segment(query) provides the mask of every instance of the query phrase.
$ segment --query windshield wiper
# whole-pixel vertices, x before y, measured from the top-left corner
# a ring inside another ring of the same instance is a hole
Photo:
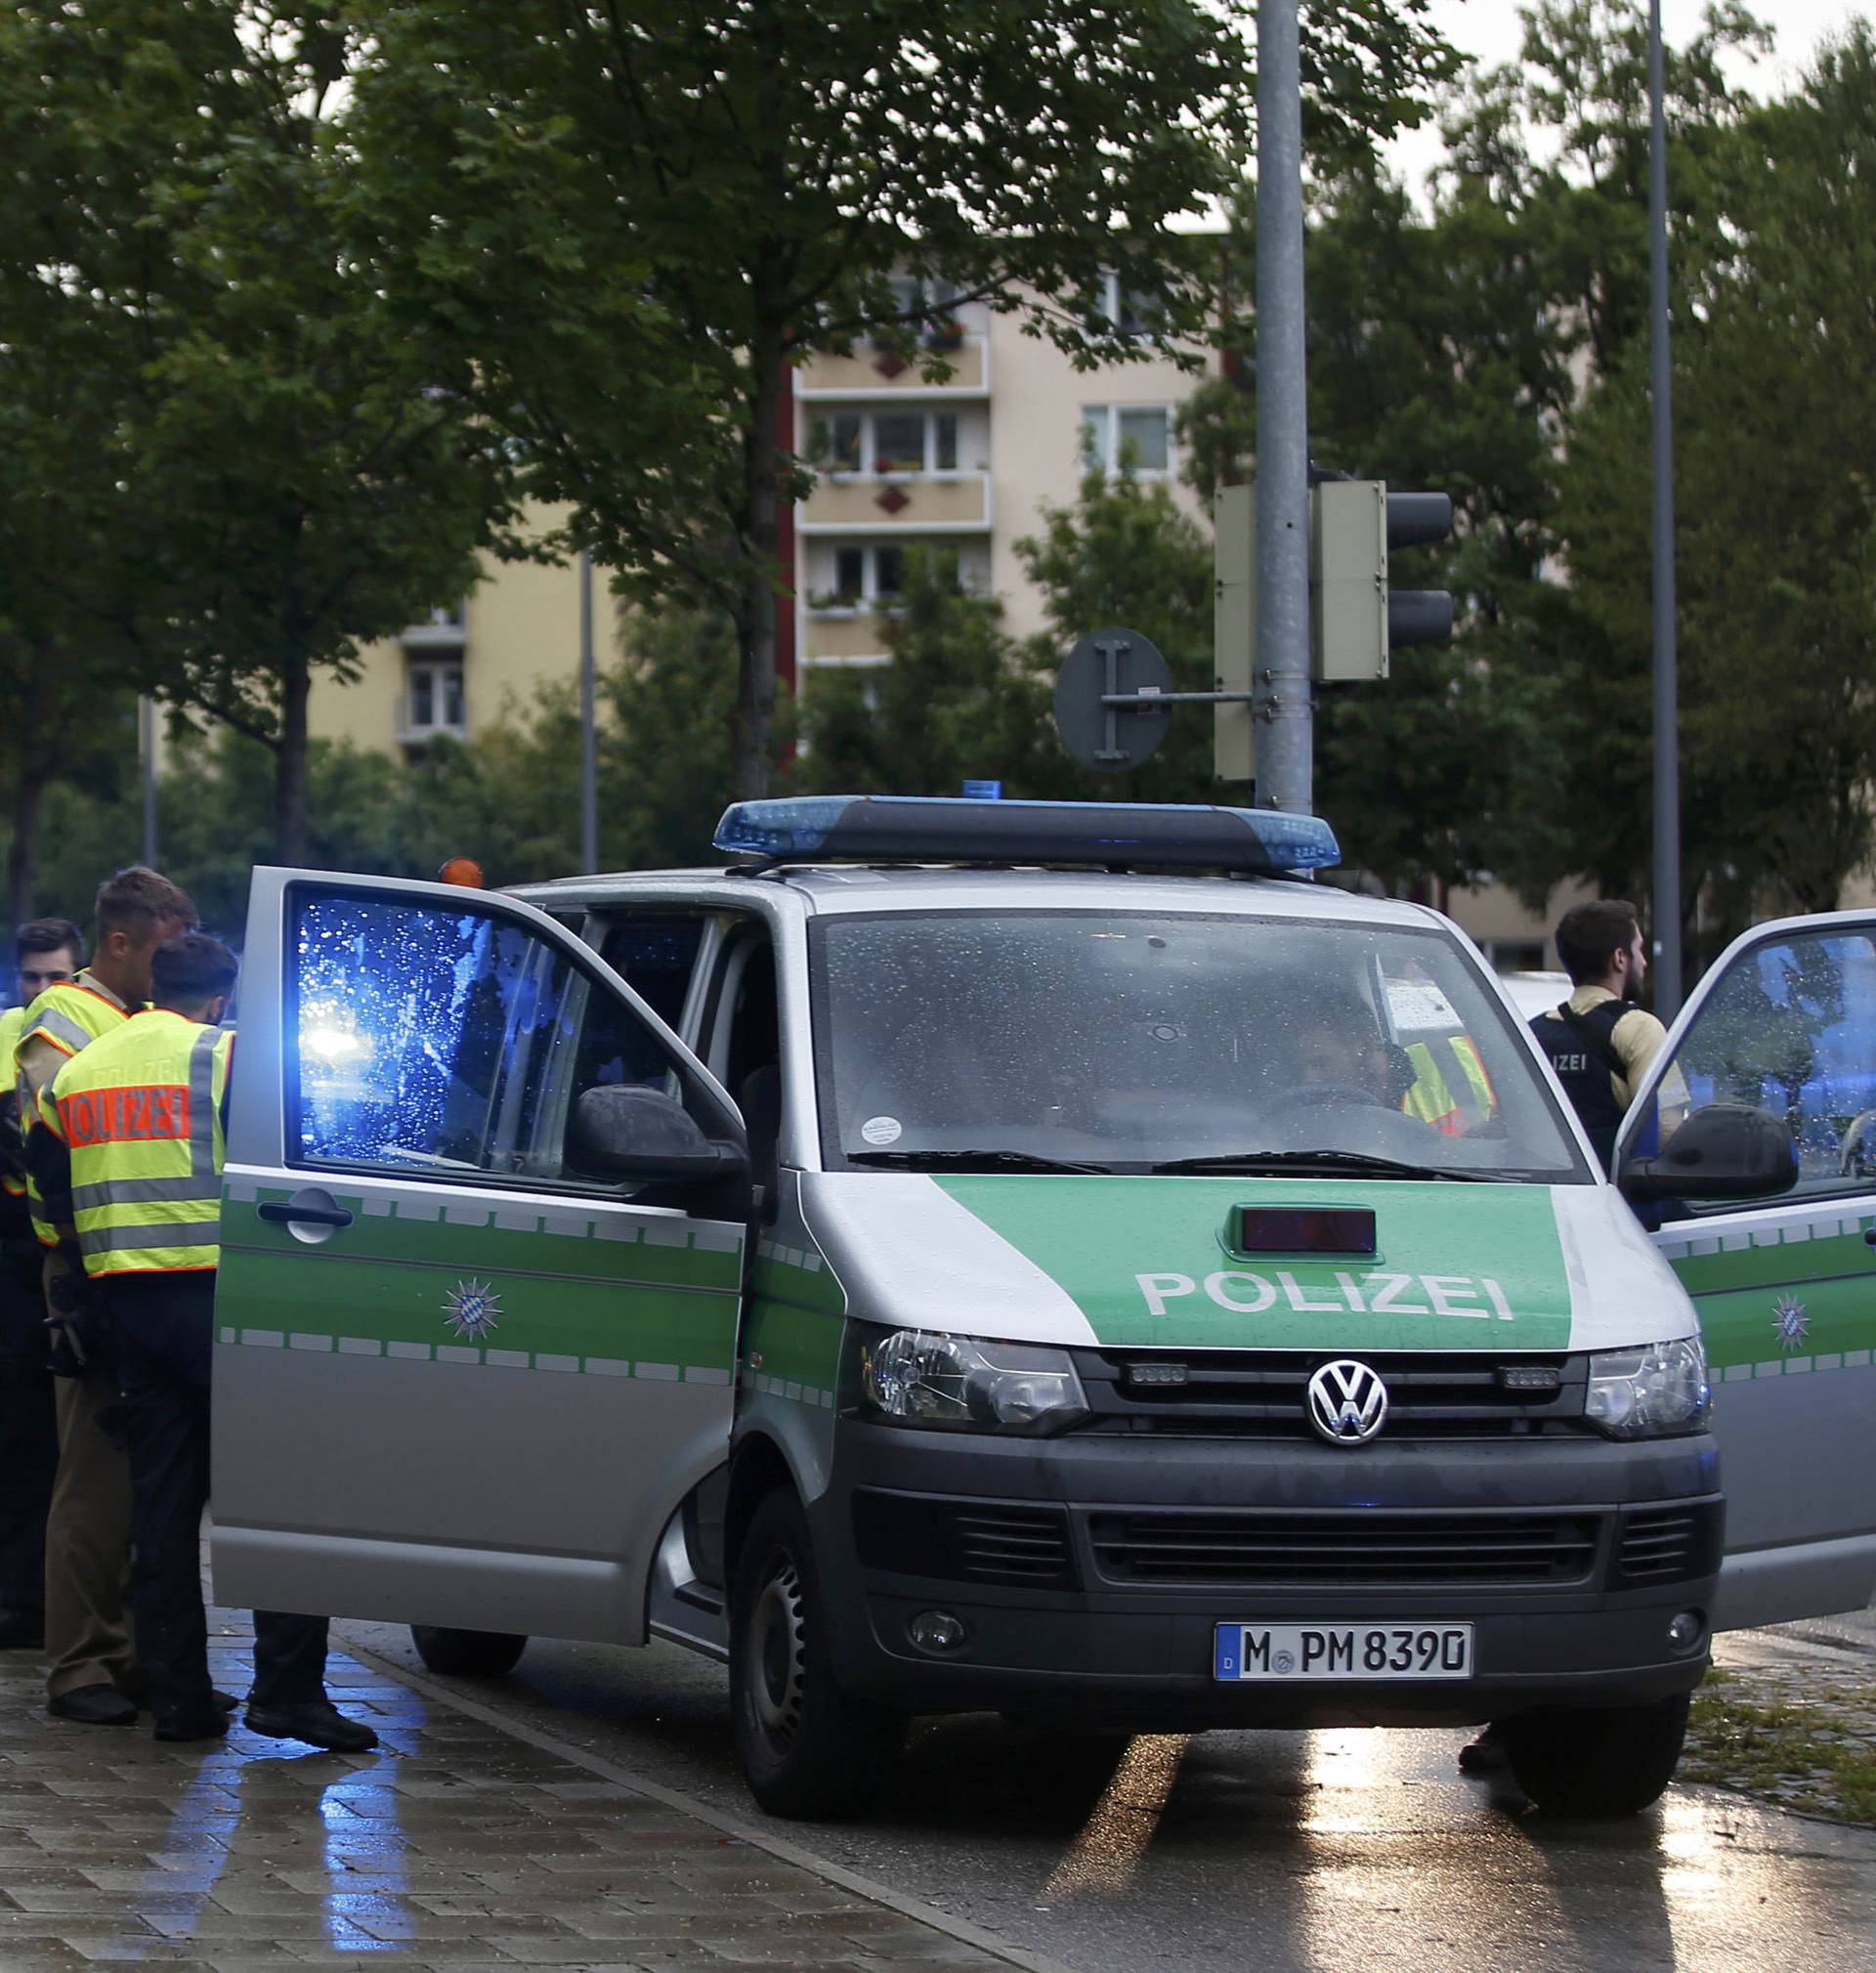
[[[1510,1182],[1504,1175],[1472,1170],[1432,1167],[1367,1154],[1335,1149],[1292,1150],[1268,1150],[1205,1155],[1156,1164],[1150,1168],[1155,1175],[1193,1174],[1254,1174],[1284,1170],[1303,1169],[1333,1173],[1344,1171],[1391,1178],[1480,1182]]]
[[[1052,1174],[1109,1174],[1112,1168],[1103,1165],[1061,1161],[1017,1150],[942,1148],[925,1150],[872,1150],[846,1153],[849,1164],[914,1170],[936,1166],[959,1166]]]

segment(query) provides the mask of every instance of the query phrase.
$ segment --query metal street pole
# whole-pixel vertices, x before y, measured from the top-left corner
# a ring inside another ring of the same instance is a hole
[[[1650,0],[1649,30],[1651,291],[1653,723],[1653,1002],[1660,1018],[1671,1020],[1682,1003],[1681,878],[1671,356],[1667,239],[1666,138],[1661,0]]]
[[[146,693],[140,700],[140,746],[142,768],[143,825],[143,862],[147,868],[156,868],[159,850],[156,796],[155,709],[153,698]]]
[[[590,550],[582,549],[579,556],[580,716],[580,816],[581,871],[587,874],[597,873],[599,863],[596,757],[594,635],[593,623],[592,570]]]
[[[1308,462],[1300,63],[1298,0],[1263,0],[1258,9],[1257,408],[1256,663],[1254,674],[1257,788],[1258,803],[1298,814],[1312,810],[1312,720],[1309,620]]]

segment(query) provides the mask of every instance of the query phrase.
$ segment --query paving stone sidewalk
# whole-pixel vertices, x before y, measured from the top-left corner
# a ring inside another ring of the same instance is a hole
[[[135,1729],[89,1728],[49,1719],[33,1653],[0,1653],[0,1973],[49,1973],[141,1963],[223,1973],[398,1966],[399,1973],[463,1973],[522,1966],[687,1973],[700,1968],[913,1973],[1007,1968],[1007,1962],[473,1716],[437,1705],[377,1668],[334,1651],[328,1680],[335,1700],[378,1728],[384,1745],[373,1754],[344,1758],[258,1737],[237,1723],[226,1741],[174,1747],[152,1741],[147,1715]],[[212,1619],[216,1682],[244,1693],[250,1672],[247,1629],[232,1611]]]

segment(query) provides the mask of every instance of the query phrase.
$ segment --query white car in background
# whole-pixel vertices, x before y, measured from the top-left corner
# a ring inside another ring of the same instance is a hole
[[[1572,987],[1568,974],[1562,971],[1525,970],[1499,974],[1500,982],[1522,1017],[1527,1021],[1553,1009],[1569,997]]]

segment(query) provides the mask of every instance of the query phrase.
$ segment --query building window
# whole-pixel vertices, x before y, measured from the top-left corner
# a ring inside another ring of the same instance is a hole
[[[833,551],[834,592],[811,597],[810,608],[818,612],[850,611],[894,605],[903,591],[905,577],[905,553],[902,544],[891,542],[842,545]]]
[[[1086,322],[1090,333],[1143,338],[1160,334],[1164,324],[1164,312],[1155,296],[1125,286],[1116,272],[1104,273],[1087,299]]]
[[[461,739],[467,733],[463,663],[458,659],[412,660],[408,668],[405,737],[414,741],[445,734]]]
[[[1129,465],[1142,477],[1162,476],[1171,468],[1171,407],[1164,406],[1093,406],[1083,407],[1083,451],[1087,464],[1103,473],[1114,474]]]
[[[958,417],[954,411],[837,412],[816,431],[813,449],[818,462],[828,471],[894,475],[955,472],[958,465]]]

